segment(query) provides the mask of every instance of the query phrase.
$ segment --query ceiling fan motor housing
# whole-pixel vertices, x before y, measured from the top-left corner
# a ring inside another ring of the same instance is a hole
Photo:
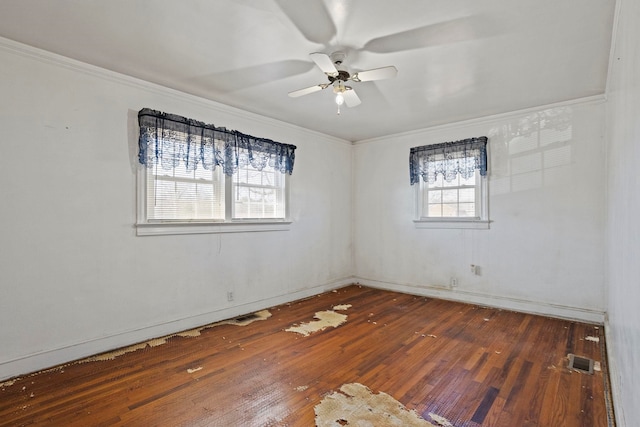
[[[346,71],[342,70],[338,70],[338,74],[335,76],[328,75],[328,80],[332,83],[336,81],[341,81],[345,82],[349,80],[350,76],[350,74]]]

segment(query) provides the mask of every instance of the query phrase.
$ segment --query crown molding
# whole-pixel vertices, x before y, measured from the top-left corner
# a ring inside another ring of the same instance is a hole
[[[209,99],[177,90],[141,79],[93,65],[5,38],[0,37],[0,50],[47,64],[85,74],[108,81],[161,95],[170,97],[182,102],[188,102],[192,104],[242,119],[257,122],[263,125],[275,128],[298,132],[307,135],[326,140],[328,142],[351,145],[351,141],[345,140],[282,121],[264,116],[234,107]]]
[[[594,104],[605,102],[606,98],[604,94],[596,95],[568,100],[555,103],[541,105],[513,111],[480,117],[423,128],[415,130],[373,138],[354,142],[353,145],[387,141],[392,139],[408,137],[438,131],[457,129],[485,123],[506,120],[547,109],[558,108],[577,105]]]

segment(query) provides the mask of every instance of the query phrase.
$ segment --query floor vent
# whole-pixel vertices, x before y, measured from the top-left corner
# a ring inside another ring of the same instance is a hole
[[[232,319],[236,322],[245,322],[250,320],[254,320],[260,317],[254,313],[251,314],[245,315]]]
[[[594,370],[594,361],[591,359],[574,355],[569,353],[569,368],[577,371],[589,374],[593,374]]]

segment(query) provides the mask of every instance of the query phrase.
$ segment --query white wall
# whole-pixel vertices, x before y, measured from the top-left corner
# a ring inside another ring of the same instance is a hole
[[[617,420],[620,427],[637,425],[640,415],[640,323],[640,224],[638,220],[640,208],[640,5],[637,1],[618,0],[618,19],[609,78],[607,110],[608,158],[608,173],[607,260],[608,303],[607,342]]]
[[[361,283],[420,294],[461,300],[538,313],[602,322],[604,309],[604,235],[605,165],[603,145],[604,121],[604,101],[598,98],[436,128],[358,143],[354,150],[354,215],[355,275]],[[489,230],[416,229],[414,223],[414,188],[409,185],[408,159],[410,147],[484,135],[489,136],[489,207],[491,224]],[[471,275],[470,264],[480,265],[481,276]],[[458,277],[459,287],[454,289],[448,287],[452,276]],[[537,133],[536,120],[542,122],[543,130]],[[556,118],[539,119],[545,114]]]
[[[0,343],[0,379],[6,378],[131,343],[310,295],[357,280],[374,286],[579,319],[601,321],[605,310],[604,269],[605,218],[604,101],[593,99],[445,126],[351,145],[332,138],[65,59],[0,39],[0,150],[0,198]],[[298,146],[291,195],[293,223],[290,230],[281,232],[135,237],[136,112],[143,107],[158,109]],[[408,183],[409,147],[482,135],[490,136],[490,230],[417,230],[413,224],[414,190]],[[548,126],[531,137],[507,136],[508,131],[526,133],[527,121],[545,112],[560,117],[567,127]],[[612,318],[612,327],[618,326],[614,344],[624,346],[632,336],[637,350],[638,319],[627,332],[627,318]],[[613,292],[609,307],[627,304],[622,292]],[[627,223],[614,226],[609,241],[621,237]],[[613,210],[622,208],[625,192],[609,201]],[[457,276],[460,286],[454,290],[448,288],[449,277]],[[470,275],[469,264],[481,266],[481,276]],[[237,299],[231,304],[226,301],[226,290],[233,289]],[[627,257],[623,265],[628,272],[637,266]],[[630,351],[622,356],[621,362],[637,357]],[[632,113],[627,113],[626,128],[632,127]]]
[[[78,63],[0,39],[0,183],[0,344],[0,380],[116,347],[321,292],[351,282],[351,144]],[[290,231],[142,237],[135,237],[136,142],[137,111],[145,106],[298,146],[291,184],[292,223]],[[235,302],[227,303],[226,290],[234,289]]]

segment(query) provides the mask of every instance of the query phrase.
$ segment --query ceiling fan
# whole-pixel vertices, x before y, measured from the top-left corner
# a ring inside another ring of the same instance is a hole
[[[344,84],[349,81],[356,82],[363,82],[387,79],[396,77],[398,70],[393,66],[389,66],[357,72],[351,75],[342,65],[346,55],[344,52],[338,51],[329,55],[322,53],[311,53],[310,56],[315,63],[326,75],[328,79],[328,83],[323,83],[302,89],[293,91],[288,93],[289,97],[295,98],[322,90],[332,86],[333,91],[336,95],[335,101],[338,106],[338,114],[340,114],[340,107],[344,102],[349,107],[355,107],[362,102],[352,87]]]

